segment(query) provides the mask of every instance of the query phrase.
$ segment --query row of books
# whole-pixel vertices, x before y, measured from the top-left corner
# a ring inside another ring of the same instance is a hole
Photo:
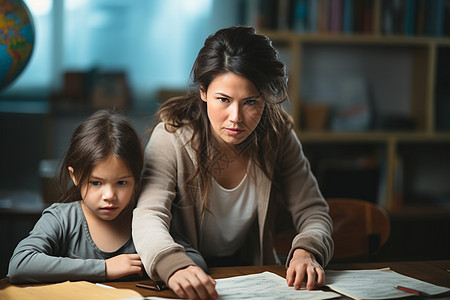
[[[401,34],[409,36],[417,35],[418,36],[435,36],[439,37],[446,36],[450,36],[450,0],[390,0],[388,1],[384,0],[382,8],[382,33],[387,34]]]
[[[256,25],[261,28],[272,30],[289,30],[301,33],[326,33],[349,34],[373,34],[377,32],[387,35],[450,36],[450,0],[251,0],[252,6],[247,8],[256,10]],[[375,29],[376,24],[380,27]]]

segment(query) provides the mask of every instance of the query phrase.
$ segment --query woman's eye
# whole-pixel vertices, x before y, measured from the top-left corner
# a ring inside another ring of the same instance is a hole
[[[97,181],[90,181],[89,183],[94,186],[97,186],[101,185],[101,182]]]
[[[219,102],[223,103],[227,103],[228,101],[228,99],[226,98],[218,98]]]
[[[246,103],[244,104],[250,105],[254,105],[256,102],[256,100],[248,100],[244,102]]]
[[[126,185],[127,183],[127,181],[118,181],[117,184],[120,185]]]

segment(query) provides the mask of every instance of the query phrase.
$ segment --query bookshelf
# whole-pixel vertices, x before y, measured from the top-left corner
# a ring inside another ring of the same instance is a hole
[[[328,181],[322,171],[340,166],[335,162],[349,162],[340,169],[349,174],[348,181],[354,180],[358,163],[362,172],[359,179],[363,180],[365,176],[374,186],[366,187],[367,198],[383,206],[392,213],[423,208],[450,211],[450,189],[446,187],[450,177],[450,89],[448,84],[450,60],[450,1],[372,0],[349,1],[345,0],[261,0],[252,2],[258,13],[253,15],[260,32],[268,36],[272,40],[288,70],[290,102],[288,106],[295,122],[295,128],[320,184]],[[307,119],[320,119],[319,115],[307,115],[308,107],[325,103],[328,113],[327,123],[317,128],[306,123]],[[339,119],[342,103],[350,98],[361,99],[359,103],[346,104],[355,112],[349,119]],[[325,196],[346,196],[333,194],[327,195],[329,187],[322,187]],[[342,87],[361,87],[354,91]],[[353,192],[350,187],[347,191],[351,197]]]

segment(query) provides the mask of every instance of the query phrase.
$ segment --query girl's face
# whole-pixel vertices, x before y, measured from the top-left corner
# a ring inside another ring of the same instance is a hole
[[[81,194],[86,208],[85,212],[96,218],[106,221],[114,220],[126,207],[130,201],[134,191],[135,181],[132,173],[123,160],[112,154],[106,159],[95,165],[86,183],[81,186]],[[76,177],[73,175],[77,172],[70,166],[69,171],[74,184],[77,185]]]
[[[256,128],[262,116],[265,104],[254,84],[247,79],[231,72],[216,76],[211,83],[206,92],[202,86],[200,92],[202,100],[207,103],[207,112],[213,133],[216,139],[220,142],[222,141],[228,144],[235,145],[244,141]]]

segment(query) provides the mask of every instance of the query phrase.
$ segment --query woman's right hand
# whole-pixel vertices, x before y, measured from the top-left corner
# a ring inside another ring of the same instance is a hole
[[[217,299],[218,297],[217,291],[215,289],[215,280],[205,273],[200,267],[196,266],[189,266],[175,272],[169,279],[167,284],[177,296],[181,298],[198,299],[204,300],[205,299]]]
[[[138,254],[123,254],[116,256],[109,259],[105,260],[106,268],[106,280],[114,280],[126,276],[130,275],[137,274],[141,277],[143,276],[143,267],[142,263]]]

